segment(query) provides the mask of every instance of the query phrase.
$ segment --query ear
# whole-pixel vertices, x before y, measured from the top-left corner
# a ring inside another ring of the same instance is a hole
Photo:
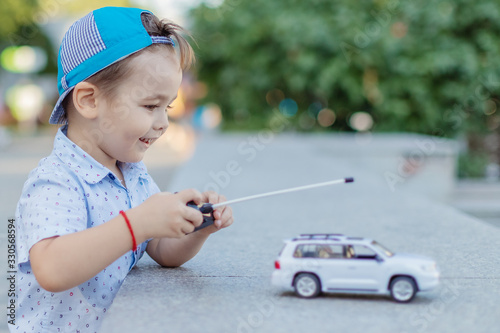
[[[98,115],[97,101],[97,97],[99,93],[98,87],[91,83],[83,81],[77,84],[74,89],[72,97],[73,99],[73,104],[78,113],[82,116],[87,119],[95,119]]]

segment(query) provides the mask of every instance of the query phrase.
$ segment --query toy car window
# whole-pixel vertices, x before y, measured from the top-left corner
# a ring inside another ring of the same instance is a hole
[[[372,241],[372,245],[373,245],[383,252],[386,256],[391,257],[395,254],[394,253],[385,247],[381,244],[375,241]]]
[[[341,245],[317,245],[317,257],[320,258],[344,258],[343,251],[343,246]]]
[[[343,251],[343,245],[315,244],[301,244],[296,247],[293,256],[296,258],[344,258]]]
[[[348,258],[359,259],[375,259],[376,255],[376,253],[371,249],[365,246],[361,245],[348,245],[347,248],[347,256]]]
[[[315,257],[316,248],[316,244],[301,244],[296,247],[293,256],[297,258],[308,258]]]

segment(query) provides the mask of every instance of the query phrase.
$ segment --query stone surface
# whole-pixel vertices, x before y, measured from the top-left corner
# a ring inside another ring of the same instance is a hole
[[[162,189],[175,191],[191,187],[201,190],[213,188],[226,195],[229,199],[344,177],[354,176],[356,182],[233,205],[235,225],[212,235],[198,255],[182,267],[171,269],[160,267],[146,256],[126,279],[110,311],[102,332],[396,332],[497,332],[499,315],[498,296],[500,290],[499,229],[437,201],[431,194],[445,190],[449,183],[448,175],[450,171],[428,159],[422,160],[419,170],[426,173],[412,175],[404,173],[402,181],[391,184],[384,175],[385,171],[397,172],[403,151],[412,151],[416,136],[357,136],[282,134],[263,132],[244,134],[217,134],[204,136],[200,139],[193,159],[173,174],[178,164],[175,153],[166,147],[158,147],[147,162],[151,173]],[[299,233],[334,232],[373,238],[395,251],[423,254],[435,258],[442,272],[442,283],[436,290],[418,294],[410,304],[397,304],[387,298],[355,295],[325,295],[308,301],[273,289],[270,282],[274,261],[282,247],[282,241]],[[28,172],[51,151],[53,138],[52,133],[33,138],[14,138],[9,146],[0,152],[0,217],[5,226],[7,218],[14,216],[15,206]],[[2,278],[0,300],[4,305],[7,301],[7,280]],[[1,248],[6,249],[6,228],[0,231]],[[5,331],[5,316],[2,316],[0,331]],[[6,254],[1,259],[2,267],[6,267]]]
[[[200,140],[194,158],[181,169],[167,188],[172,191],[193,187],[202,190],[210,188],[218,189],[230,199],[280,189],[351,176],[356,182],[233,205],[235,225],[212,235],[198,255],[180,268],[160,268],[149,258],[144,258],[128,277],[119,293],[104,325],[104,332],[329,332],[336,331],[371,332],[497,332],[500,313],[498,294],[500,290],[499,229],[405,188],[389,186],[380,168],[372,166],[368,157],[360,164],[359,159],[333,153],[337,142],[334,135],[296,135],[284,134],[260,139],[256,134],[206,136]],[[273,263],[282,246],[282,241],[299,233],[330,232],[374,238],[394,251],[423,254],[435,258],[442,273],[442,283],[436,290],[421,293],[409,304],[397,304],[384,297],[345,295],[325,295],[308,301],[273,289],[270,284]]]

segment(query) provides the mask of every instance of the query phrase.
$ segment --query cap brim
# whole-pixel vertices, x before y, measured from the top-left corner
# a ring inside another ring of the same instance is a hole
[[[60,96],[53,110],[49,119],[49,123],[52,124],[61,124],[64,122],[61,122],[61,118],[65,112],[62,103],[67,95],[72,91],[74,87],[72,87],[67,90],[61,95]]]

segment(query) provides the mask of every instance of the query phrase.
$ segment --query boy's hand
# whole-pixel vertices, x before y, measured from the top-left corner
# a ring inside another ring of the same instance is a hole
[[[231,207],[227,206],[216,208],[213,212],[214,220],[215,218],[214,224],[196,232],[205,232],[212,233],[227,227],[231,225],[234,221]],[[213,191],[207,191],[202,194],[202,202],[214,204],[226,201],[225,196],[219,194]]]
[[[198,211],[190,207],[186,206],[187,202],[193,201],[197,204],[201,203],[204,198],[201,193],[193,189],[187,189],[174,194],[163,192],[152,195],[140,205],[128,211],[127,214],[134,225],[133,229],[144,234],[145,239],[166,237],[173,238],[179,238],[194,231],[195,227],[199,226],[203,221],[203,215]]]

